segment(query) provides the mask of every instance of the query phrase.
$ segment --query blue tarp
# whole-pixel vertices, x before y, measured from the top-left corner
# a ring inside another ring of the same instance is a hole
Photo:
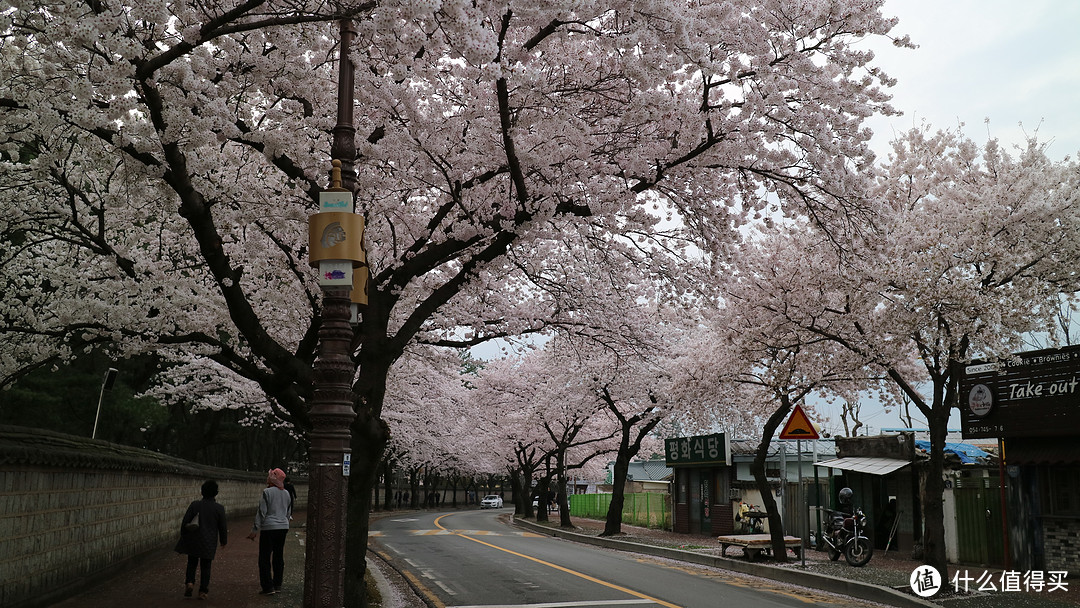
[[[990,457],[990,454],[975,446],[966,443],[946,442],[944,450],[945,453],[953,453],[957,455],[963,464],[972,464],[976,463],[978,459]],[[916,440],[915,445],[919,449],[929,452],[930,448],[930,442],[926,440]]]

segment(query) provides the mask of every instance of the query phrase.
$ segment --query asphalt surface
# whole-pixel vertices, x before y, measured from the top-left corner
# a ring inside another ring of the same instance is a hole
[[[876,608],[876,603],[682,562],[568,541],[505,525],[509,510],[497,515],[479,510],[438,514],[422,513],[385,519],[374,523],[371,548],[384,554],[388,562],[411,573],[418,587],[424,589],[424,597],[434,606],[510,606],[539,608],[561,606],[620,606],[630,604],[693,608],[713,608],[719,606],[751,606],[755,608],[798,608],[819,607]]]
[[[766,560],[751,563],[730,547],[723,559],[714,537],[681,534],[624,526],[622,536],[606,539],[597,537],[603,522],[573,518],[573,530],[559,530],[557,514],[552,514],[554,521],[541,525],[532,520],[517,520],[512,523],[579,542],[606,543],[617,548],[686,561],[718,560],[717,567],[823,590],[847,587],[850,595],[887,605],[906,607],[937,606],[944,608],[1077,608],[1080,604],[1080,580],[1066,580],[1067,590],[1051,592],[978,592],[942,594],[931,602],[917,598],[910,590],[910,574],[920,564],[901,555],[876,553],[868,566],[854,569],[843,562],[830,562],[823,553],[808,550],[805,565],[793,555],[786,565]],[[84,591],[49,608],[139,608],[145,606],[223,606],[231,608],[302,607],[303,600],[304,539],[306,513],[296,513],[285,552],[285,582],[282,592],[271,596],[258,595],[257,542],[245,539],[251,523],[246,519],[230,522],[230,544],[217,553],[207,601],[183,597],[186,558],[165,547],[140,558],[118,576],[95,582]],[[376,559],[370,569],[384,597],[383,608],[420,608],[424,606],[397,574]],[[975,577],[985,568],[958,566]],[[398,512],[372,514],[376,517],[403,514]],[[511,523],[509,510],[502,516]]]
[[[939,606],[945,608],[1077,608],[1080,604],[1080,575],[1074,580],[1065,579],[1067,590],[1032,592],[1003,592],[999,590],[979,591],[974,579],[982,577],[989,581],[1000,580],[1001,571],[977,566],[951,565],[941,593],[929,600],[919,599],[911,589],[911,575],[922,563],[894,550],[888,553],[877,550],[868,565],[857,569],[847,565],[843,558],[833,563],[823,551],[807,550],[805,561],[789,552],[786,564],[772,560],[760,560],[752,563],[742,556],[738,548],[729,547],[723,558],[715,537],[703,535],[687,535],[627,526],[622,527],[623,534],[609,541],[598,537],[604,526],[601,521],[573,518],[574,530],[559,529],[558,513],[551,513],[553,521],[539,524],[531,520],[516,520],[514,524],[561,536],[578,542],[607,543],[654,555],[690,561],[770,579],[838,593],[893,606]],[[949,580],[958,572],[973,579],[968,585],[968,592],[955,593]]]

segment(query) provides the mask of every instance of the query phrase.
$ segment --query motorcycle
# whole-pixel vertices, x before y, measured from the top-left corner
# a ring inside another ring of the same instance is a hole
[[[865,534],[866,522],[866,517],[862,510],[857,508],[853,514],[828,509],[824,510],[829,518],[829,525],[822,537],[826,544],[826,548],[830,560],[837,561],[842,553],[848,564],[854,567],[860,567],[866,565],[871,559],[873,552],[873,544]]]

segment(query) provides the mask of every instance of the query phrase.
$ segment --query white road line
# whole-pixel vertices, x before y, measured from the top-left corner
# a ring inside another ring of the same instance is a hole
[[[438,585],[443,591],[452,596],[456,595],[456,592],[450,588],[440,580],[432,579],[434,583]]]
[[[607,600],[572,602],[542,603],[538,604],[489,605],[447,606],[447,608],[568,608],[592,606],[612,606],[633,605],[654,604],[656,603],[645,599],[635,599],[633,600]]]

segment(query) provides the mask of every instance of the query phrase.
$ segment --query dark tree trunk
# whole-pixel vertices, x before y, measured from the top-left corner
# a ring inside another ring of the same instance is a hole
[[[624,431],[620,441],[620,445],[613,468],[613,483],[611,500],[605,522],[605,526],[601,536],[613,536],[621,534],[622,513],[625,500],[625,486],[628,474],[628,468],[631,458],[628,433]]]
[[[383,474],[382,473],[384,493],[382,510],[390,510],[391,506],[393,490],[393,469],[392,462],[387,458],[383,463],[382,468]]]
[[[762,498],[762,505],[767,511],[773,555],[778,562],[787,562],[787,549],[784,542],[784,532],[782,518],[776,503],[771,486],[766,476],[765,463],[772,438],[791,410],[793,405],[786,395],[781,397],[781,406],[768,418],[762,433],[762,440],[757,449],[751,469],[758,490]],[[781,479],[781,485],[787,480]]]
[[[610,411],[614,413],[621,423],[620,443],[614,466],[613,479],[612,500],[608,510],[605,527],[600,536],[612,536],[621,534],[622,513],[625,501],[625,486],[628,474],[629,463],[640,451],[642,440],[658,425],[662,418],[655,415],[641,426],[634,437],[634,429],[636,425],[646,419],[646,416],[656,412],[647,412],[627,418],[622,415],[605,391],[605,395],[608,401]],[[649,397],[655,404],[655,398]]]
[[[530,515],[526,506],[526,502],[531,507],[531,501],[528,497],[528,493],[522,483],[522,476],[519,470],[515,469],[510,472],[510,480],[514,501],[516,517],[529,517]]]
[[[546,475],[540,479],[537,487],[538,495],[538,502],[536,510],[536,522],[549,522],[548,511],[550,484],[551,479],[550,475]],[[530,506],[531,504],[531,496],[530,498]]]
[[[922,498],[922,506],[924,521],[923,550],[923,563],[936,568],[946,582],[950,578],[948,573],[945,540],[945,520],[942,497],[944,493],[944,449],[947,435],[949,407],[935,407],[934,416],[929,422],[931,448],[929,455],[929,463],[924,481],[924,492]]]
[[[380,462],[388,437],[388,433],[382,421],[360,414],[352,426],[352,472],[348,485],[348,523],[346,531],[345,584],[345,608],[363,608],[367,607],[366,588],[364,581],[366,566],[365,560],[370,522],[369,518],[374,487]]]
[[[565,462],[560,459],[557,470],[557,484],[556,497],[559,510],[560,523],[560,527],[570,529],[574,528],[571,518],[566,489],[568,485],[568,480],[566,474]]]
[[[948,430],[948,422],[951,411],[957,404],[959,370],[968,347],[968,339],[962,338],[950,353],[948,367],[926,366],[933,383],[933,402],[927,403],[901,373],[894,369],[889,369],[888,373],[916,407],[927,419],[931,444],[928,464],[921,482],[921,502],[923,531],[922,540],[923,553],[921,562],[938,570],[945,581],[949,580],[945,541],[945,521],[943,505],[944,485],[943,477],[944,467],[944,451]]]
[[[410,472],[409,479],[409,497],[408,506],[413,509],[418,508],[419,502],[419,490],[420,486],[419,477],[419,469],[414,467]]]

